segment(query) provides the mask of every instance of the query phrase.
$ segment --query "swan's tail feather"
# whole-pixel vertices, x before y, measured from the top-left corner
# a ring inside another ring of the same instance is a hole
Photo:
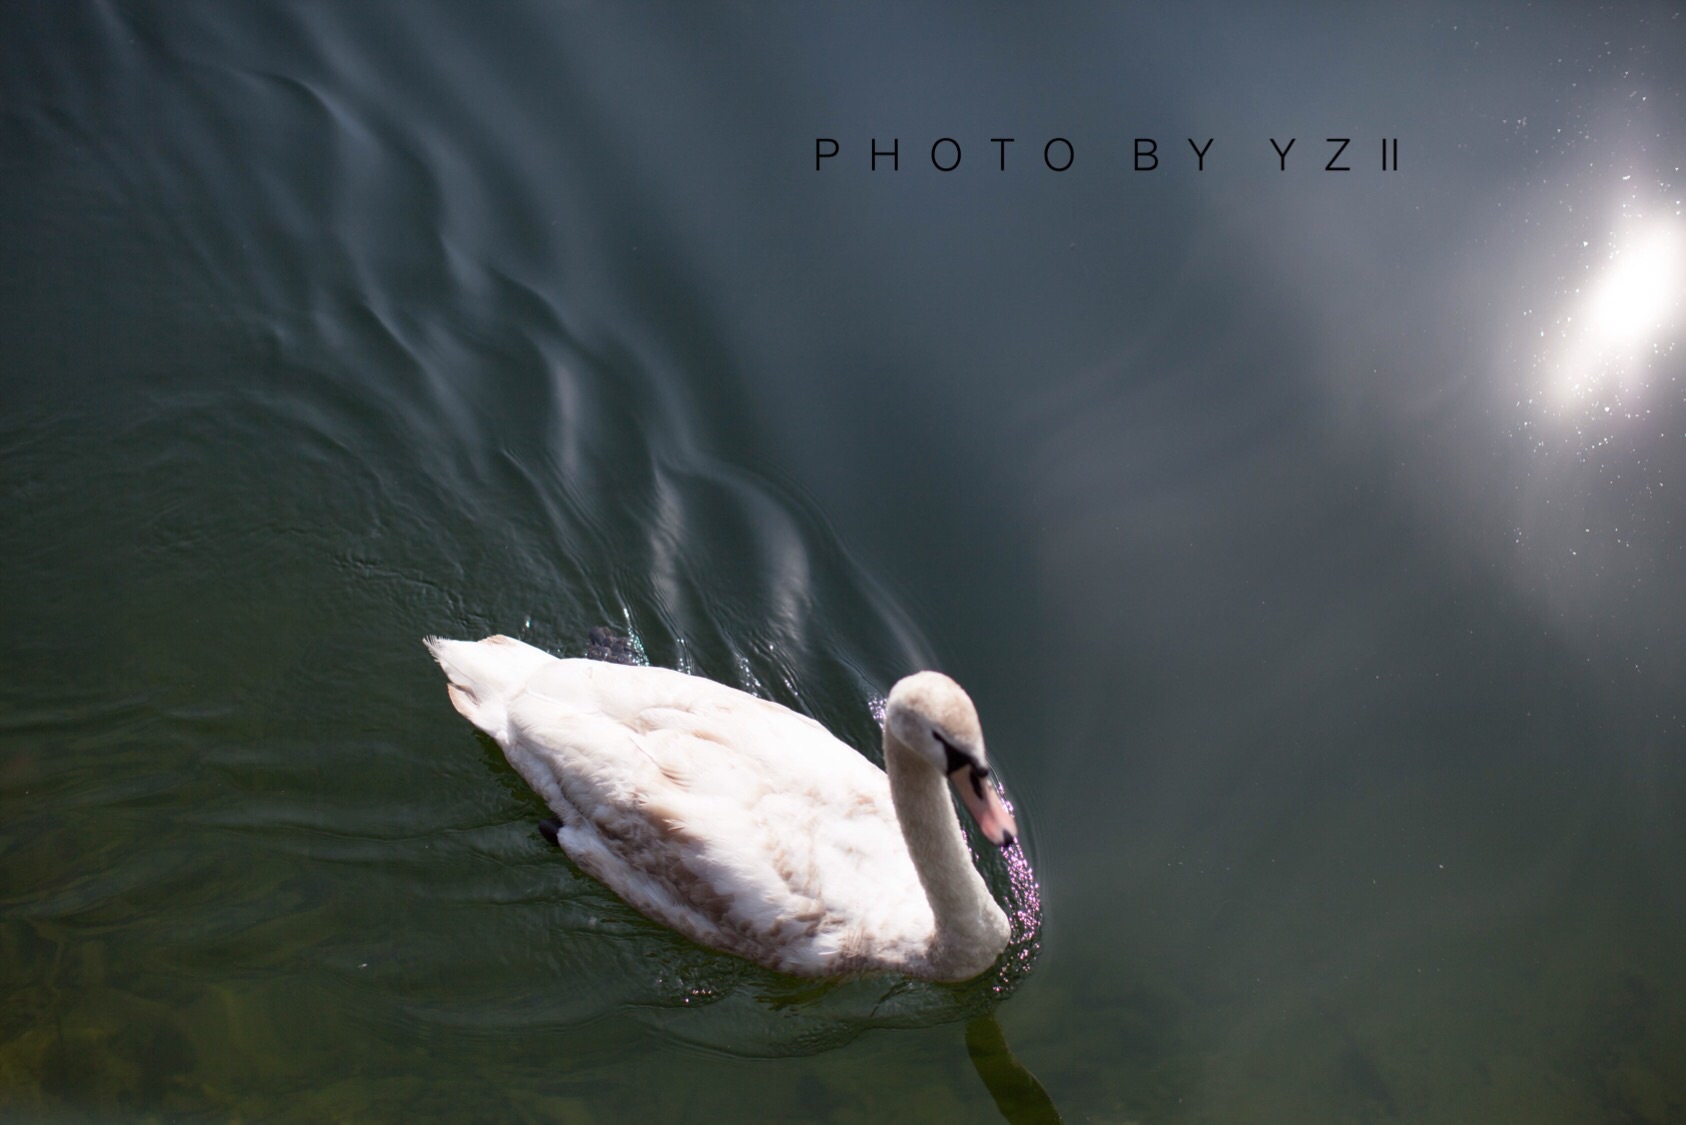
[[[453,705],[466,719],[502,744],[508,734],[507,698],[521,688],[531,674],[551,659],[547,654],[522,642],[499,634],[477,642],[452,640],[436,637],[425,638],[425,644],[449,678],[448,693]]]

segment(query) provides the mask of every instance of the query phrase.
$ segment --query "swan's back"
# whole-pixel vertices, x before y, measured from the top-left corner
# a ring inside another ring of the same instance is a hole
[[[578,864],[647,915],[699,941],[783,971],[805,975],[914,967],[926,954],[935,922],[904,844],[883,771],[807,717],[724,685],[665,669],[558,658],[500,635],[476,643],[430,639],[428,645],[449,676],[451,699],[461,713],[496,740],[514,766],[563,821],[557,841]]]

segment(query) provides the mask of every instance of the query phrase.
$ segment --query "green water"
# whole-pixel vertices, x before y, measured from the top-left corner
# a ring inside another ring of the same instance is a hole
[[[0,1040],[0,1113],[17,1120],[985,1120],[1013,1110],[993,1034],[1071,1121],[1671,1121],[1686,1118],[1686,882],[1680,493],[1686,484],[1678,274],[1659,267],[1626,292],[1662,294],[1619,350],[1584,305],[1634,260],[1674,261],[1685,88],[1670,14],[1553,7],[1514,20],[1462,7],[1310,14],[1214,3],[1163,17],[1082,4],[1057,12],[780,6],[635,11],[582,5],[17,2],[0,7]],[[975,697],[1039,882],[1040,928],[1022,932],[1010,967],[969,985],[793,982],[687,944],[582,875],[534,832],[544,806],[452,709],[420,637],[505,632],[572,656],[601,622],[634,631],[652,659],[779,699],[870,749],[875,701],[908,669],[941,666]],[[1036,157],[1048,137],[1069,137],[1077,160],[1057,175]],[[856,157],[895,136],[902,171],[873,173]],[[1352,173],[1324,173],[1328,137],[1352,135]],[[1131,171],[1135,137],[1158,137],[1162,170]],[[1292,136],[1307,161],[1280,172],[1267,140]],[[949,175],[926,159],[942,135],[967,153]],[[1400,138],[1398,172],[1374,166],[1383,137]],[[1177,148],[1215,136],[1202,173]],[[993,136],[1015,136],[1007,172],[993,167]],[[816,136],[843,153],[816,173]]]

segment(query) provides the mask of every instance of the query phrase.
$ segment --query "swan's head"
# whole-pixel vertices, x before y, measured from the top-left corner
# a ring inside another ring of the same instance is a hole
[[[1003,848],[1016,840],[1016,826],[989,779],[989,768],[980,724],[972,700],[956,682],[940,672],[920,671],[897,682],[886,701],[885,724],[895,739],[932,767],[947,775],[984,837]]]

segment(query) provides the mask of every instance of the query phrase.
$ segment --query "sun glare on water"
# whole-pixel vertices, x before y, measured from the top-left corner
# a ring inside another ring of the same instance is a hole
[[[1678,232],[1660,227],[1636,237],[1612,256],[1612,264],[1592,294],[1589,311],[1592,327],[1608,342],[1618,345],[1642,344],[1667,325],[1680,304],[1681,270],[1681,250]]]
[[[1676,220],[1629,221],[1613,239],[1609,255],[1562,323],[1561,348],[1552,366],[1555,395],[1562,407],[1589,406],[1607,409],[1615,405],[1631,406],[1642,391],[1652,359],[1672,346],[1686,306],[1686,232]]]

